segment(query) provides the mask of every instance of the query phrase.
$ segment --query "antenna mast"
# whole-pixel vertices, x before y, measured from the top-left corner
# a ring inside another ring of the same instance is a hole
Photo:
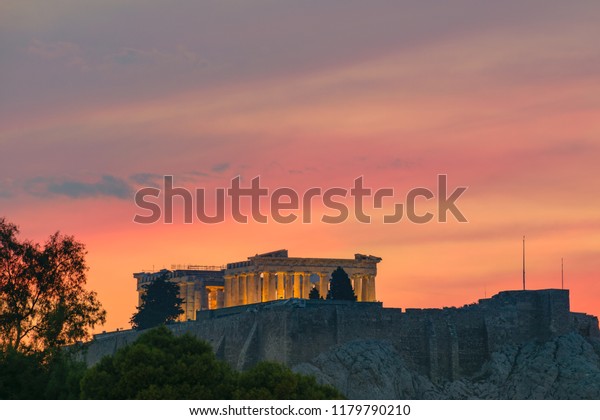
[[[525,236],[523,236],[523,262],[522,260],[523,268],[523,276],[522,280],[523,284],[523,290],[526,290],[526,286],[525,267]]]
[[[564,268],[563,259],[561,256],[561,289],[564,289]]]

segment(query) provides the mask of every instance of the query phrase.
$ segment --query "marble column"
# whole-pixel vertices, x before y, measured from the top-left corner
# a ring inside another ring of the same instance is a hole
[[[210,294],[212,291],[208,288],[204,286],[202,286],[199,292],[199,300],[200,300],[199,304],[200,310],[206,310],[210,309]]]
[[[239,281],[239,277],[238,275],[234,275],[232,281],[232,293],[231,300],[232,306],[238,306],[239,304],[239,288],[240,290]]]
[[[275,300],[277,299],[277,279],[275,273],[269,272],[263,272],[262,285],[262,294],[263,298],[262,301],[265,302]]]
[[[324,299],[326,299],[328,291],[329,279],[329,275],[326,273],[318,273],[320,278],[319,285],[319,290],[320,296]]]
[[[186,307],[186,320],[191,320],[195,319],[195,308],[196,304],[195,297],[196,299],[195,288],[195,283],[191,282],[187,284],[187,297],[188,301]]]
[[[357,297],[357,301],[364,301],[365,297],[364,293],[363,292],[363,275],[361,274],[353,274],[352,277],[353,286],[354,292]]]
[[[200,290],[200,304],[201,310],[209,310],[211,307],[210,303],[211,301],[211,294],[212,290],[207,287],[202,285],[201,289]]]
[[[293,275],[293,297],[296,298],[301,298],[302,296],[302,278],[301,280],[302,273],[298,272],[294,272]]]
[[[285,273],[283,272],[277,272],[277,299],[281,299],[285,298],[285,281],[284,276],[285,278]]]
[[[262,286],[261,301],[265,302],[269,300],[269,273],[264,271],[261,275],[260,280],[259,280]]]
[[[254,274],[253,272],[254,293],[255,299],[255,303],[260,303],[262,300],[262,287],[263,287],[260,275],[260,273],[256,272]]]
[[[376,301],[375,277],[376,276],[371,275],[369,276],[368,277],[368,293],[369,301],[373,302]]]
[[[302,288],[302,298],[307,299],[309,298],[309,294],[311,289],[311,285],[310,278],[311,274],[309,273],[303,273]]]
[[[270,301],[277,300],[277,280],[276,273],[270,271],[269,276],[269,290],[268,294],[269,298],[268,300]]]
[[[194,293],[194,319],[196,318],[195,314],[197,311],[207,309],[203,304],[203,294],[206,294],[206,291],[202,284],[199,284],[195,286]]]
[[[232,276],[230,275],[225,275],[224,278],[224,291],[223,296],[224,302],[224,307],[227,307],[232,306],[231,300],[232,280]]]
[[[215,307],[210,309],[219,309],[224,307],[224,290],[222,289],[218,289],[216,292],[216,300]]]
[[[247,278],[246,274],[240,274],[239,276],[240,286],[240,290],[239,305],[243,305],[247,304],[248,293],[247,286]]]
[[[246,276],[246,304],[251,304],[255,303],[256,300],[255,295],[256,287],[255,289],[254,278],[254,274],[252,273],[246,273],[245,278]]]
[[[284,274],[284,297],[285,299],[289,299],[293,297],[293,272],[287,272],[285,273]]]

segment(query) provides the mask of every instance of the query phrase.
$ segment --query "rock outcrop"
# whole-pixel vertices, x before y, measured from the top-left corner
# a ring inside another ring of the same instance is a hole
[[[300,373],[314,375],[319,382],[333,385],[350,399],[600,399],[600,340],[596,338],[585,338],[575,332],[540,342],[532,341],[518,345],[512,344],[492,353],[489,359],[476,374],[451,381],[443,379],[435,382],[419,371],[415,365],[404,359],[390,340],[357,340],[337,346],[315,357],[312,361],[298,364],[293,369]]]
[[[280,362],[303,373],[313,374],[322,382],[332,384],[350,398],[373,399],[418,398],[424,399],[445,398],[533,399],[548,398],[600,398],[600,331],[597,317],[570,311],[569,290],[534,290],[504,291],[490,298],[458,308],[426,309],[384,308],[380,302],[361,302],[291,299],[198,312],[196,321],[176,323],[168,327],[177,335],[190,334],[208,342],[218,357],[239,370],[245,370],[264,360]],[[139,334],[136,330],[98,334],[87,346],[81,357],[91,366],[105,356],[134,341]]]

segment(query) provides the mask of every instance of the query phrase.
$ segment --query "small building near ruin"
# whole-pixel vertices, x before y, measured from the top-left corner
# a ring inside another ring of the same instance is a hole
[[[173,265],[170,270],[165,269],[155,272],[144,272],[134,273],[133,276],[137,281],[138,305],[141,305],[141,297],[145,291],[144,287],[161,276],[166,275],[168,280],[177,284],[181,290],[179,295],[183,300],[182,308],[185,312],[179,317],[178,321],[196,320],[196,311],[222,308],[224,292],[223,267],[218,266],[180,265]]]

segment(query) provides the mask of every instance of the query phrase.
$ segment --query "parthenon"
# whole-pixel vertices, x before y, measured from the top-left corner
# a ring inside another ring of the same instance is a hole
[[[230,263],[224,267],[214,266],[173,266],[171,270],[164,269],[157,272],[145,272],[133,273],[136,278],[139,304],[147,284],[164,275],[169,281],[179,284],[180,296],[184,301],[183,306],[184,313],[180,316],[179,321],[196,320],[196,311],[215,309],[292,298],[308,299],[311,288],[316,288],[322,298],[326,298],[329,287],[329,279],[336,268],[341,267],[349,274],[358,302],[376,302],[375,281],[378,265],[382,258],[369,255],[355,254],[354,259],[289,257],[286,249],[250,256],[245,261]]]
[[[376,300],[375,285],[375,277],[377,273],[377,265],[382,258],[360,254],[355,254],[355,259],[309,258],[298,257],[290,258],[287,250],[279,250],[250,257],[245,261],[227,264],[224,275],[224,307],[271,301],[280,299],[297,298],[307,299],[310,291],[313,287],[317,288],[321,297],[326,298],[331,274],[337,267],[342,267],[348,274],[352,281],[357,300],[369,302]]]

